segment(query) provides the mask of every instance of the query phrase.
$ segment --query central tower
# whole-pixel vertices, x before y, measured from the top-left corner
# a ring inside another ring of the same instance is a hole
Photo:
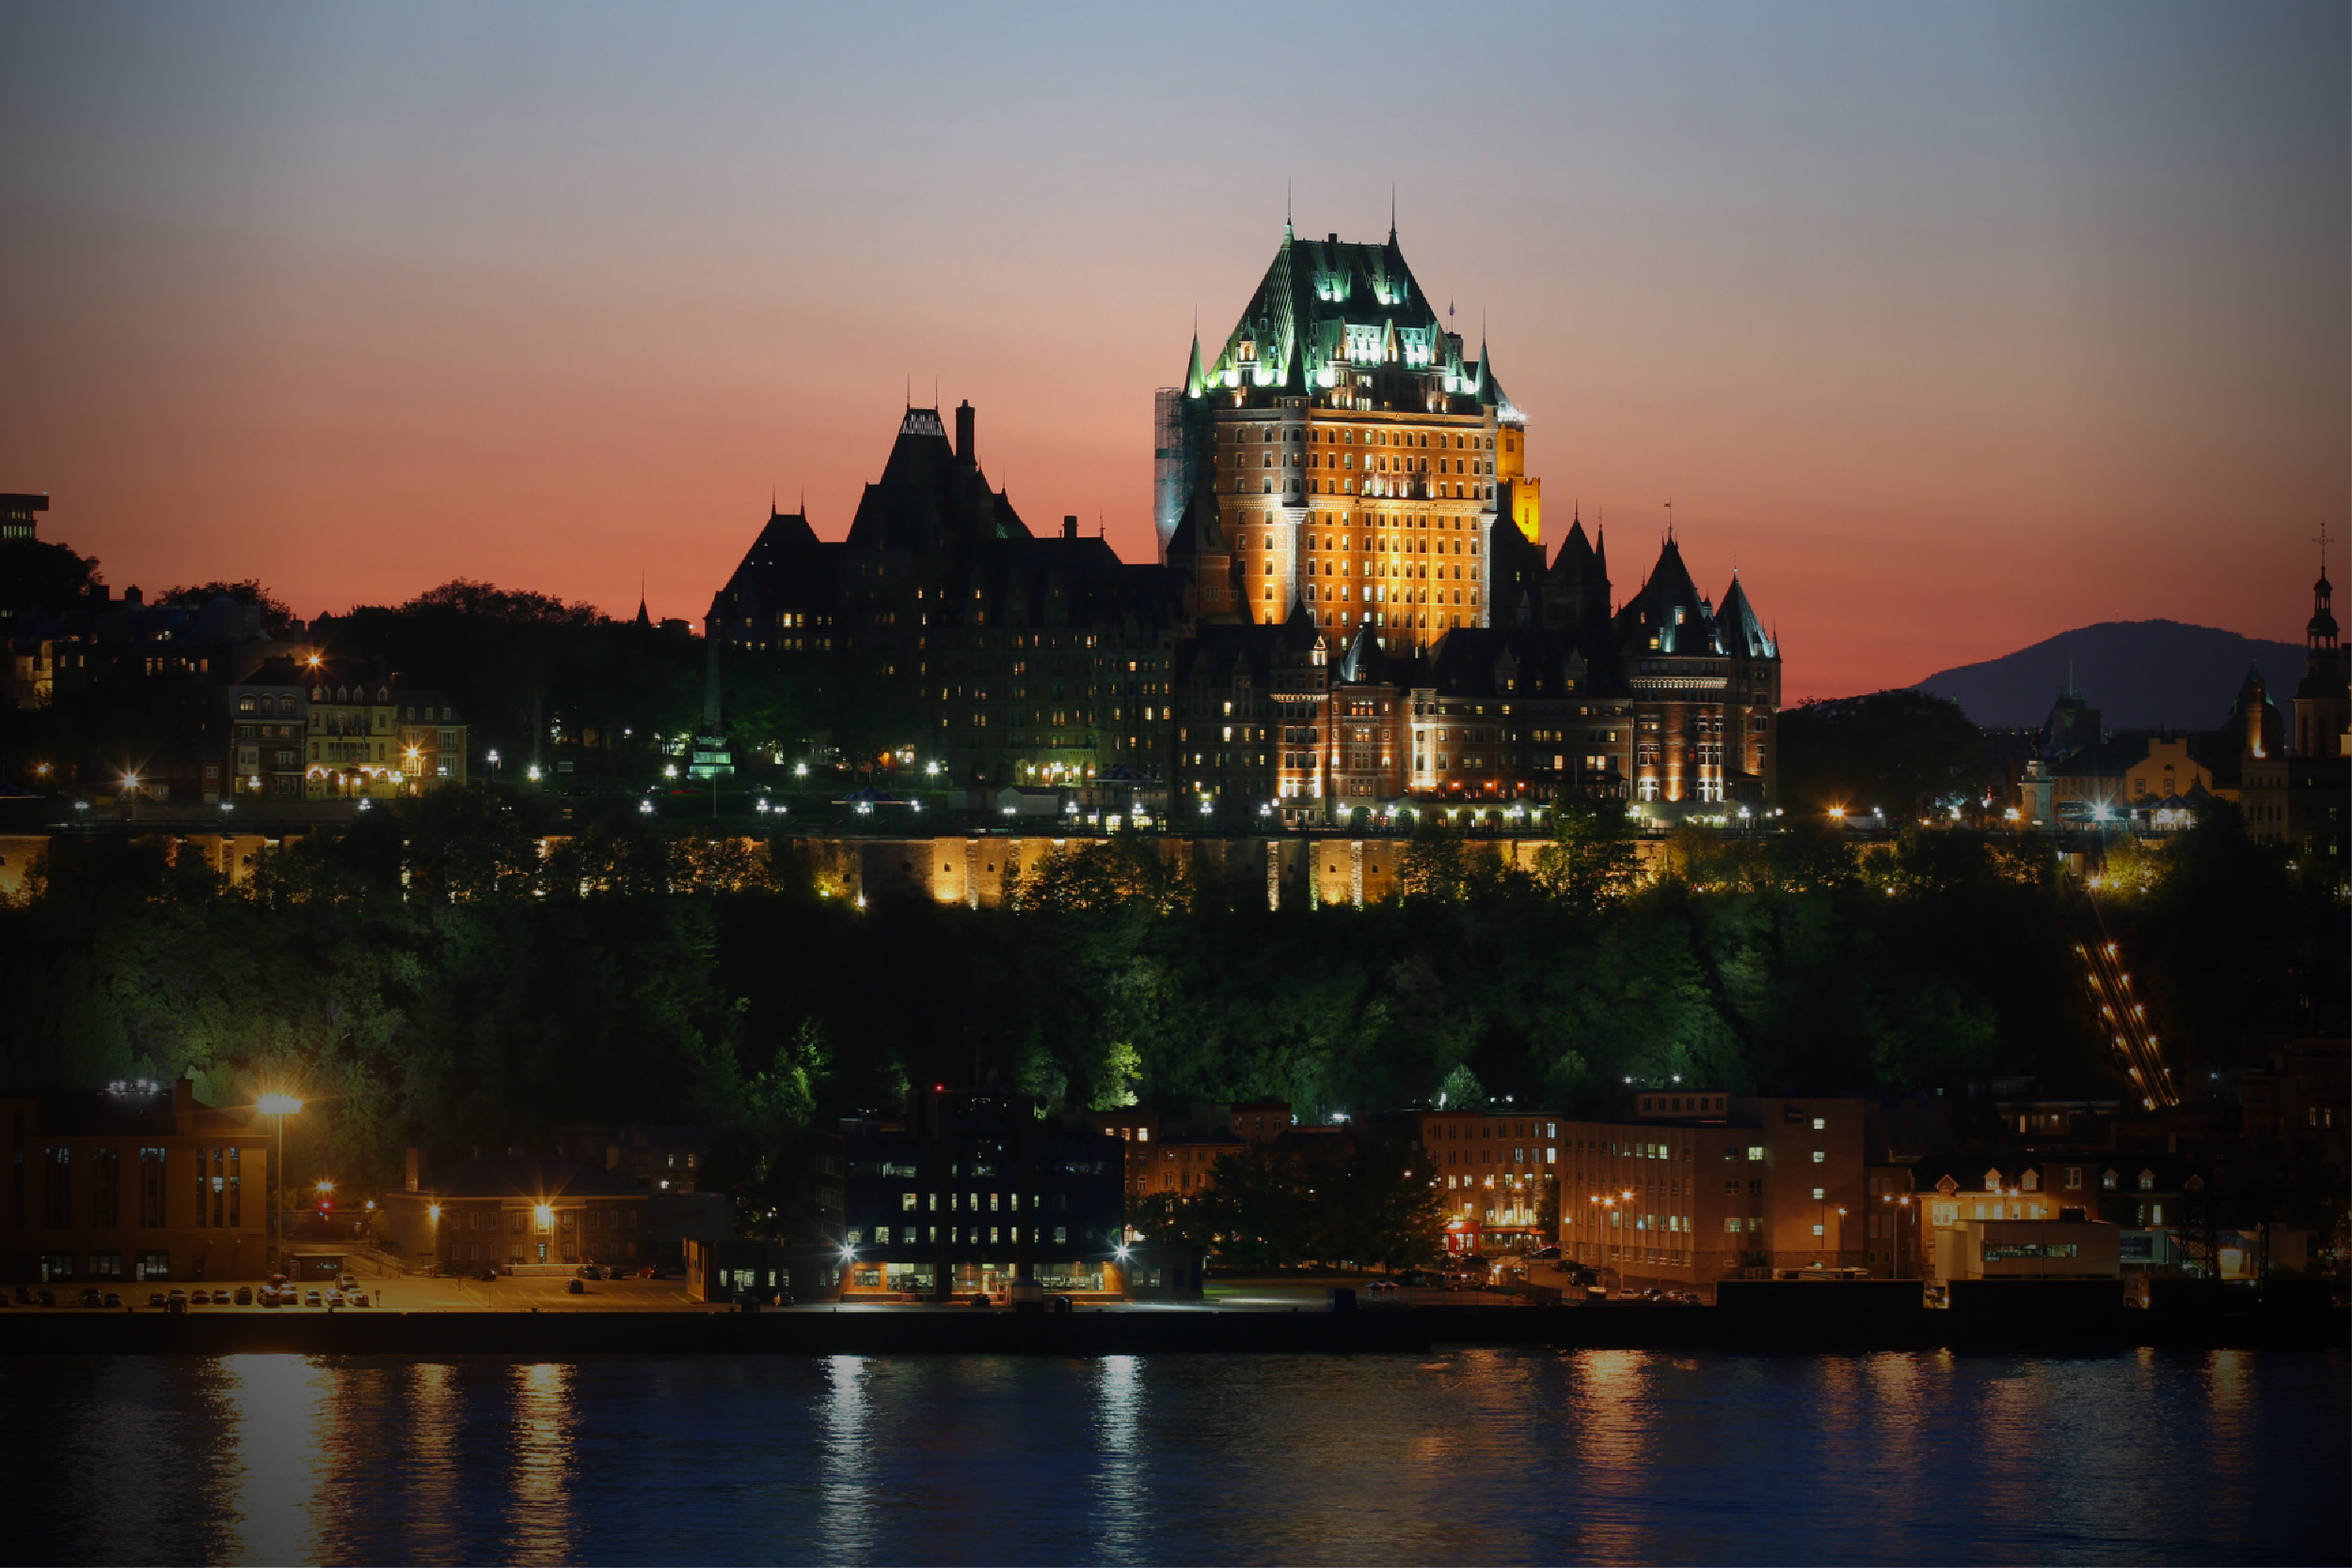
[[[1156,525],[1168,565],[1224,580],[1200,585],[1199,604],[1232,608],[1218,619],[1280,624],[1299,610],[1341,643],[1367,626],[1385,652],[1406,655],[1434,645],[1450,628],[1493,625],[1497,554],[1541,543],[1539,485],[1525,475],[1525,420],[1499,385],[1485,343],[1473,360],[1406,265],[1393,228],[1383,245],[1300,240],[1287,223],[1277,255],[1222,348],[1204,364],[1197,334],[1184,386],[1160,392]],[[1185,510],[1213,499],[1216,516],[1180,533]]]

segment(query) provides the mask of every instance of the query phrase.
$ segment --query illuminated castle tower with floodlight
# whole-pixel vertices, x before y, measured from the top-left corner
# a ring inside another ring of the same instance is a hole
[[[1405,262],[1392,223],[1385,244],[1300,240],[1287,222],[1274,261],[1221,348],[1204,363],[1197,332],[1184,386],[1159,392],[1155,512],[1164,560],[1192,580],[1201,618],[1261,625],[1303,619],[1334,631],[1368,628],[1385,652],[1406,656],[1434,646],[1449,629],[1496,625],[1495,584],[1541,539],[1539,483],[1524,475],[1525,418],[1501,388],[1483,341],[1473,359]]]

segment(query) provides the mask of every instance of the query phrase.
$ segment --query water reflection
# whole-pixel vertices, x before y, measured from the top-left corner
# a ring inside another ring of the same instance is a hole
[[[840,1355],[824,1358],[825,1392],[818,1410],[822,1435],[822,1508],[819,1517],[822,1559],[834,1562],[863,1560],[869,1556],[871,1527],[866,1462],[867,1402],[863,1356]]]
[[[219,1414],[216,1434],[224,1446],[224,1555],[228,1560],[250,1564],[312,1563],[325,1558],[319,1528],[326,1499],[321,1495],[327,1482],[323,1444],[326,1416],[335,1393],[335,1377],[314,1359],[292,1354],[256,1354],[221,1357],[215,1400]]]
[[[570,1503],[574,1367],[561,1363],[536,1363],[515,1368],[513,1471],[508,1537],[495,1555],[506,1560],[551,1563],[571,1559],[574,1532]]]
[[[580,1362],[0,1357],[0,1430],[12,1435],[0,1497],[0,1561],[1066,1561],[1070,1560],[1498,1561],[1883,1561],[1909,1558],[2078,1561],[2344,1560],[2352,1552],[2341,1511],[2319,1507],[2351,1466],[2344,1422],[2352,1362],[2344,1354],[2031,1357],[1887,1354],[1833,1357],[1458,1350],[1418,1360],[1375,1356],[601,1358]]]
[[[1144,1493],[1140,1433],[1143,1379],[1140,1359],[1131,1354],[1104,1357],[1097,1369],[1095,1439],[1100,1459],[1097,1482],[1100,1554],[1106,1558],[1131,1560],[1142,1556]]]

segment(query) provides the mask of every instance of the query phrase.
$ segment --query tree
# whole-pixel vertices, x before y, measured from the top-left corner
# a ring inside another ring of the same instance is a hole
[[[215,581],[196,585],[175,587],[165,592],[155,602],[199,610],[221,597],[257,609],[263,631],[272,639],[291,638],[298,624],[291,609],[255,579],[249,578],[234,582]]]
[[[1553,840],[1539,851],[1534,873],[1538,883],[1556,899],[1588,914],[1629,895],[1638,883],[1640,870],[1631,824],[1625,812],[1613,804],[1578,801],[1562,805],[1555,816]]]
[[[1796,814],[1825,815],[1834,808],[1865,816],[1875,807],[1895,821],[1910,820],[1979,793],[1986,778],[1984,736],[1955,703],[1916,690],[1899,689],[1804,705],[1781,717],[1781,792]]]

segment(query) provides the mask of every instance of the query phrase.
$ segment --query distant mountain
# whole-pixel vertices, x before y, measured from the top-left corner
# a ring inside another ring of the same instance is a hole
[[[2039,725],[2070,680],[2109,728],[2173,726],[2209,730],[2220,726],[2250,662],[2259,663],[2273,700],[2284,713],[2305,669],[2305,651],[2300,644],[2255,640],[2230,631],[2162,620],[2103,623],[2072,630],[2001,657],[1940,672],[1917,683],[1918,689],[1956,701],[1976,723],[1989,729]]]

